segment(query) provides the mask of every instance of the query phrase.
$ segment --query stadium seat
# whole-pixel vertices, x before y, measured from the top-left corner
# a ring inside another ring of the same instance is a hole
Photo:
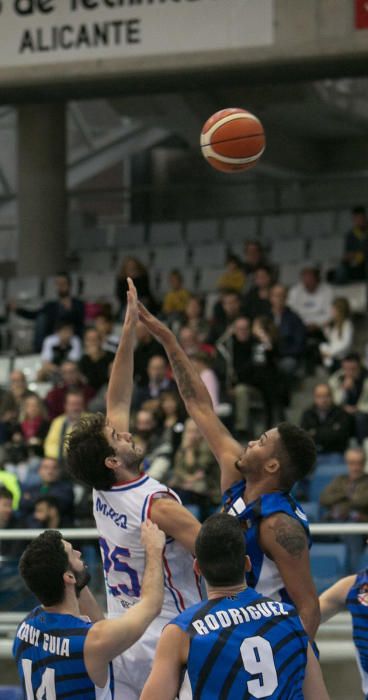
[[[361,282],[362,283],[355,283],[342,286],[334,286],[334,297],[343,296],[348,300],[352,312],[358,314],[364,314],[367,309],[367,288],[365,283]]]
[[[217,283],[219,278],[223,271],[223,268],[205,268],[200,271],[199,275],[198,290],[202,293],[207,293],[211,292],[217,288]]]
[[[195,246],[198,244],[211,243],[218,238],[219,223],[217,219],[205,219],[201,220],[193,220],[188,222],[186,228],[186,240],[189,245]]]
[[[307,516],[309,522],[318,522],[319,518],[319,507],[318,503],[308,502],[303,502],[302,505],[303,510]]]
[[[336,229],[338,233],[343,235],[347,233],[352,227],[352,218],[351,211],[347,210],[342,210],[337,212],[337,216]]]
[[[272,246],[271,260],[276,264],[295,263],[301,263],[305,257],[305,241],[299,237],[288,239],[275,240]]]
[[[25,375],[28,382],[36,381],[37,374],[42,365],[41,355],[37,354],[33,354],[29,355],[17,356],[14,361],[14,369],[22,371]]]
[[[347,546],[343,543],[313,543],[311,550],[311,569],[313,577],[315,581],[318,593],[320,593],[327,588],[335,583],[339,579],[347,574]]]
[[[208,269],[209,267],[216,268],[222,267],[225,265],[226,253],[226,248],[224,244],[220,243],[217,243],[213,245],[201,245],[193,248],[192,257],[192,264],[197,267],[202,268],[205,264]]]
[[[316,470],[320,469],[320,468],[324,470],[331,467],[333,468],[338,467],[342,467],[346,472],[346,465],[344,455],[340,453],[334,453],[330,452],[332,453],[320,454],[317,456],[316,465]]]
[[[11,360],[9,356],[4,356],[0,357],[0,386],[8,386],[11,364]]]
[[[226,219],[224,221],[223,239],[229,244],[240,244],[243,250],[245,241],[257,238],[258,230],[258,218],[249,216],[250,217],[237,217]],[[230,245],[231,249],[233,249],[233,245]]]
[[[299,223],[299,227],[300,235],[305,238],[325,236],[331,235],[335,229],[334,222],[335,224],[335,216],[334,212],[328,211],[321,211],[319,212],[309,212],[301,215]]]
[[[320,494],[329,483],[335,478],[336,474],[333,474],[329,471],[321,470],[320,472],[316,472],[312,477],[309,486],[309,501],[314,502],[319,502],[319,498]]]
[[[149,243],[152,247],[170,245],[181,245],[183,241],[182,230],[182,226],[181,222],[176,221],[156,223],[151,225],[149,233]]]
[[[298,267],[294,264],[290,263],[291,264],[284,264],[280,265],[279,270],[279,279],[280,283],[288,287],[293,285],[297,283],[299,279],[299,271]]]
[[[168,246],[166,247],[156,247],[154,250],[154,255],[153,268],[157,270],[168,272],[173,269],[180,269],[186,266],[188,257],[188,249],[184,246],[178,246],[172,247]]]
[[[115,290],[115,277],[110,273],[101,274],[92,272],[90,273],[85,273],[82,277],[82,298],[89,301],[111,301],[114,296]]]
[[[37,276],[28,276],[24,277],[19,277],[11,278],[8,282],[6,290],[6,295],[8,300],[14,299],[20,301],[26,301],[39,299],[41,295],[41,279]]]
[[[101,250],[99,251],[86,251],[81,255],[80,260],[80,270],[84,272],[106,272],[112,269],[112,255],[111,251],[107,250]]]
[[[290,238],[296,235],[297,225],[296,216],[293,214],[284,214],[282,215],[266,215],[261,218],[261,237],[268,242],[272,242],[275,238],[280,239]]]
[[[331,266],[342,257],[344,245],[344,240],[343,236],[327,236],[323,237],[315,238],[311,241],[311,245],[309,253],[311,259],[318,263],[330,263]]]
[[[115,266],[116,270],[119,270],[124,259],[129,257],[133,257],[139,260],[142,264],[146,266],[150,264],[152,258],[152,254],[149,248],[145,246],[138,249],[126,248],[128,249],[119,249],[117,257],[118,257],[118,261]]]
[[[368,545],[364,550],[359,560],[358,570],[360,570],[368,568]]]
[[[14,686],[0,686],[0,700],[22,700],[24,696],[23,697],[23,692],[21,688]]]
[[[145,229],[144,224],[133,224],[126,226],[118,227],[115,233],[115,239],[114,243],[117,248],[139,248],[144,245],[145,241]]]

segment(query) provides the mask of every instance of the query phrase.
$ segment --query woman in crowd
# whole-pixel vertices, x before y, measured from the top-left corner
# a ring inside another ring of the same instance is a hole
[[[158,405],[158,411],[161,417],[163,429],[162,439],[166,442],[170,442],[175,453],[180,443],[184,427],[185,411],[180,398],[177,393],[167,391],[162,393],[159,398]]]
[[[332,319],[324,328],[324,334],[326,341],[320,344],[319,348],[324,366],[328,369],[331,373],[339,369],[342,359],[352,348],[354,328],[351,319],[350,305],[347,299],[343,297],[339,297],[334,300],[331,310]]]
[[[43,443],[48,432],[49,426],[45,404],[37,394],[31,394],[24,399],[24,408],[23,419],[20,424],[21,431],[26,445],[30,447],[41,456],[43,455]]]
[[[126,257],[122,262],[116,281],[116,289],[115,293],[119,304],[119,311],[121,312],[125,309],[126,301],[126,296],[128,289],[127,277],[129,277],[133,279],[139,297],[142,302],[153,313],[157,311],[157,306],[150,289],[149,278],[147,269],[139,259],[134,257]]]

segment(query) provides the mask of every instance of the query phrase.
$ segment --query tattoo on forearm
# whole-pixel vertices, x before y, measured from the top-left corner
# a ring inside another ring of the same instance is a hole
[[[306,536],[300,525],[288,516],[279,515],[275,525],[271,526],[275,534],[275,538],[278,544],[284,548],[292,557],[298,558],[306,548],[307,544]]]
[[[181,393],[184,400],[196,398],[196,392],[194,384],[189,372],[178,356],[176,352],[173,352],[170,357],[171,365]]]

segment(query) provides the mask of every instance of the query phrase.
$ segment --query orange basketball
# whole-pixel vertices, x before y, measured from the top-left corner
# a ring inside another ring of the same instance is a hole
[[[200,142],[202,153],[211,166],[218,170],[229,172],[249,169],[255,165],[261,156],[265,148],[265,136],[263,126],[257,117],[244,109],[236,108],[228,108],[217,112],[208,119],[204,125],[201,133]]]

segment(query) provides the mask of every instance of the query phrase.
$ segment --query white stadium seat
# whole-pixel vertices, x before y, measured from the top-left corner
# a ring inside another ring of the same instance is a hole
[[[29,354],[31,355],[16,356],[14,363],[14,369],[22,371],[25,375],[28,383],[36,381],[37,374],[42,365],[42,362],[40,354]]]
[[[334,223],[335,221],[335,213],[331,211],[323,211],[319,212],[310,212],[302,214],[300,218],[299,227],[300,235],[305,238],[312,238],[320,236],[325,236],[333,234],[335,229]]]
[[[98,251],[84,251],[80,256],[80,267],[81,271],[92,272],[106,272],[111,270],[112,264],[112,255],[111,251],[107,250],[102,250]]]
[[[288,287],[293,285],[299,281],[299,269],[297,265],[292,263],[288,264],[280,265],[279,270],[279,279],[280,283]]]
[[[219,221],[216,219],[205,219],[201,220],[193,220],[188,222],[186,228],[186,240],[188,244],[194,246],[206,243],[210,243],[218,239]]]
[[[143,224],[133,224],[125,226],[118,227],[115,234],[115,246],[118,248],[138,248],[144,245],[145,241],[145,228]]]
[[[223,268],[205,268],[200,271],[198,289],[201,293],[214,292],[217,287],[217,283],[220,276],[223,272]]]
[[[334,286],[334,297],[345,297],[349,302],[352,313],[365,314],[367,310],[367,288],[365,283],[355,283],[342,286]]]
[[[241,244],[243,249],[245,241],[257,238],[258,230],[258,218],[249,216],[250,217],[235,217],[224,220],[224,240],[230,244]]]
[[[220,242],[212,245],[202,245],[194,247],[192,253],[192,262],[194,266],[201,268],[205,265],[208,267],[220,267],[225,265],[226,257],[226,246]]]
[[[302,262],[305,255],[305,241],[299,237],[295,237],[297,238],[277,240],[273,241],[271,256],[272,261],[276,264],[291,263],[298,263]]]
[[[86,273],[82,275],[82,280],[83,284],[82,291],[82,298],[89,301],[110,301],[114,297],[115,289],[115,276],[111,273],[107,274],[95,273]]]
[[[296,216],[293,214],[285,214],[281,215],[266,215],[261,218],[261,238],[271,243],[274,239],[289,238],[295,236],[297,229],[297,225]]]
[[[28,276],[24,277],[17,277],[9,279],[7,286],[7,299],[14,299],[20,301],[34,300],[40,298],[41,294],[41,279],[37,276]]]
[[[179,246],[171,247],[166,247],[154,248],[154,257],[153,266],[155,270],[164,270],[169,271],[172,269],[180,269],[186,265],[188,257],[188,249],[184,246]]]
[[[332,236],[317,238],[311,241],[311,245],[309,254],[312,260],[320,263],[328,262],[332,264],[337,261],[342,257],[344,246],[344,235]]]
[[[152,256],[150,249],[145,245],[137,249],[118,249],[118,261],[115,266],[117,272],[120,268],[122,263],[125,258],[132,257],[138,259],[142,264],[146,266],[150,264]]]
[[[183,243],[182,228],[182,223],[175,221],[155,223],[150,226],[149,237],[149,242],[151,247],[170,245],[179,245]]]

